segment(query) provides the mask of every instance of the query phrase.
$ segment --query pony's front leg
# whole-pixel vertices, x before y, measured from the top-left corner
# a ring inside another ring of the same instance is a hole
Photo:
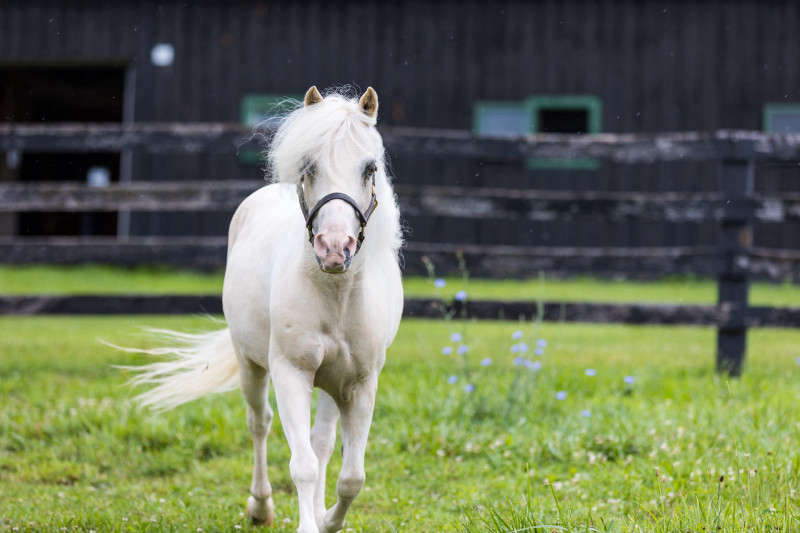
[[[341,419],[343,454],[342,466],[337,483],[338,502],[326,513],[324,532],[331,533],[341,530],[344,524],[344,520],[348,509],[361,489],[365,480],[364,460],[368,436],[373,414],[377,384],[377,376],[374,376],[354,390],[350,401],[341,406]]]
[[[332,397],[323,390],[319,390],[315,421],[311,433],[311,443],[318,460],[319,469],[315,492],[315,515],[318,526],[323,529],[326,510],[325,503],[326,477],[327,466],[334,448],[336,437],[336,426],[339,415],[338,407]]]
[[[299,509],[299,518],[298,533],[319,533],[314,514],[314,494],[319,470],[317,458],[311,445],[310,434],[310,416],[313,387],[313,372],[296,368],[282,357],[270,357],[270,365],[280,418],[291,452],[290,465],[290,473],[297,489]]]

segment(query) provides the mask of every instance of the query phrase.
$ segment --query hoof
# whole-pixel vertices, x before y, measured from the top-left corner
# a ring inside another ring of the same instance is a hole
[[[274,504],[272,498],[260,499],[250,496],[247,501],[247,506],[246,510],[251,519],[252,524],[257,526],[266,525],[271,525],[274,521]]]
[[[326,524],[319,530],[323,533],[337,533],[343,529],[343,523],[338,525],[336,524]]]
[[[323,525],[319,530],[323,533],[336,533],[342,530],[344,525],[344,520],[334,521],[333,518],[334,515],[332,507],[326,514]]]

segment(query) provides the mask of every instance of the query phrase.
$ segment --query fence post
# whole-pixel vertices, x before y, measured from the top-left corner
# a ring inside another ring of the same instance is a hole
[[[750,254],[753,240],[752,221],[755,207],[753,197],[755,174],[755,162],[751,159],[723,159],[720,164],[719,184],[723,205],[720,213],[718,245],[719,253],[718,292],[717,371],[734,376],[740,375],[746,350]]]

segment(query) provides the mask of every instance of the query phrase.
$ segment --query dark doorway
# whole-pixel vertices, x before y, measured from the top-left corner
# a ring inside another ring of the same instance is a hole
[[[125,67],[121,65],[71,65],[67,66],[0,66],[0,122],[122,122],[124,101]],[[86,182],[93,176],[93,184],[98,186],[119,180],[120,157],[119,153],[23,153],[0,154],[0,181],[73,181]],[[17,212],[15,219],[3,220],[4,234],[36,236],[57,235],[117,235],[117,213],[110,212],[63,213],[59,212]]]

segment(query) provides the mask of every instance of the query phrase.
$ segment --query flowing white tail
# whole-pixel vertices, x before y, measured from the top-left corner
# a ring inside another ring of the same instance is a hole
[[[136,400],[140,405],[159,410],[168,410],[211,393],[233,390],[239,386],[238,363],[228,329],[199,334],[190,334],[160,329],[149,330],[175,346],[144,349],[114,347],[132,353],[141,353],[157,356],[171,355],[171,359],[140,366],[126,366],[122,368],[137,372],[136,376],[131,380],[131,384],[155,384],[153,388],[137,396]]]

